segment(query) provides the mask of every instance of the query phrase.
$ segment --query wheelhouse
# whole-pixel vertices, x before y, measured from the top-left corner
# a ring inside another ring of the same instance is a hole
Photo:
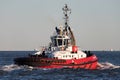
[[[60,35],[56,35],[58,36],[53,36],[51,39],[54,47],[62,47],[65,46],[63,47],[68,46],[68,44],[70,41],[70,40],[68,36]]]

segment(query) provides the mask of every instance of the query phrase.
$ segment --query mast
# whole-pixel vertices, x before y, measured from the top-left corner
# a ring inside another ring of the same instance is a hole
[[[71,9],[68,8],[67,4],[64,4],[66,5],[62,8],[64,16],[65,22],[65,29],[67,32],[69,18],[68,13],[71,14]]]
[[[69,8],[68,7],[66,3],[65,6],[62,8],[64,16],[65,22],[65,30],[67,33],[68,34],[67,28],[69,30],[71,41],[71,43],[74,47],[76,45],[76,41],[73,33],[69,25],[68,24],[69,18],[68,13],[71,14],[71,9]]]

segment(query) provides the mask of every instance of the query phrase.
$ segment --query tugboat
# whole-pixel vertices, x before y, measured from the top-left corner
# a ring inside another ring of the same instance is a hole
[[[51,41],[49,45],[50,46],[44,47],[43,46],[42,50],[35,53],[34,54],[30,54],[26,57],[22,57],[16,58],[14,59],[14,63],[18,65],[26,65],[35,67],[44,68],[76,68],[91,69],[95,69],[97,68],[98,58],[93,54],[89,51],[83,51],[79,49],[78,50],[78,46],[76,46],[76,41],[73,33],[69,25],[68,24],[69,16],[67,15],[71,13],[71,9],[68,8],[67,4],[64,4],[66,5],[62,8],[64,15],[65,22],[64,26],[56,27],[53,36],[51,36]]]

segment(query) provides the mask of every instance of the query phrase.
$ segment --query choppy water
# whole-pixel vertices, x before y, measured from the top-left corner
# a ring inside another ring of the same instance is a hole
[[[33,53],[33,51],[0,51],[0,80],[120,80],[120,51],[111,51],[113,52],[105,51],[93,51],[93,53],[95,53],[99,59],[99,63],[103,66],[100,67],[96,70],[92,70],[76,69],[70,69],[66,68],[60,69],[43,69],[37,68],[26,66],[18,66],[14,64],[13,60],[15,57],[26,56],[30,53]]]

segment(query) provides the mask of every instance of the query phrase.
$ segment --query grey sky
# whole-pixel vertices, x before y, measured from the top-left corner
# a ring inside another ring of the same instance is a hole
[[[77,45],[81,47],[81,49],[96,50],[107,50],[111,49],[120,50],[120,0],[0,0],[0,50],[32,50],[48,44],[50,40],[50,37],[53,33],[55,27],[61,25],[63,25],[64,20],[63,19],[63,13],[61,8],[67,3],[70,8],[72,9],[72,13],[70,16],[70,23],[69,23],[74,32],[77,41]]]

